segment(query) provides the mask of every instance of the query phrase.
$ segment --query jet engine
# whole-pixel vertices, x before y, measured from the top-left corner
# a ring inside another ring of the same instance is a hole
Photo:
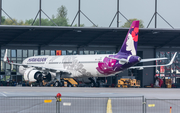
[[[24,77],[25,81],[36,82],[37,81],[38,82],[42,82],[43,79],[43,75],[42,74],[39,70],[27,69],[24,73]]]

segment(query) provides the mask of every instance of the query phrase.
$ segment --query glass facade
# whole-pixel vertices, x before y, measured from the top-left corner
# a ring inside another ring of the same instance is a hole
[[[172,65],[168,66],[164,67],[166,66],[156,67],[156,74],[155,76],[159,77],[165,81],[165,79],[171,79],[172,81],[172,83],[180,83],[180,52],[178,52]],[[169,52],[159,51],[161,52],[156,52],[156,56],[157,58],[162,57],[160,58],[165,57],[169,58],[166,60],[162,60],[156,61],[156,65],[160,65],[169,63],[175,53],[176,52]]]
[[[0,74],[1,72],[0,77],[0,81],[7,81],[11,80],[15,81],[20,82],[24,80],[22,75],[19,74],[19,66],[11,65],[8,64],[3,62],[3,58],[5,53],[5,49],[1,49],[1,63],[0,67],[1,69]],[[37,56],[38,54],[38,50],[34,49],[9,49],[7,54],[9,59],[10,60],[14,62],[15,63],[22,63],[24,59],[26,59],[28,57],[35,56],[33,55]],[[108,54],[115,53],[115,51],[92,51],[86,50],[82,51],[83,50],[79,51],[79,54],[106,54],[104,53]],[[40,55],[56,55],[56,50],[40,50]],[[76,55],[77,53],[77,51],[73,50],[60,50],[62,51],[62,55]]]

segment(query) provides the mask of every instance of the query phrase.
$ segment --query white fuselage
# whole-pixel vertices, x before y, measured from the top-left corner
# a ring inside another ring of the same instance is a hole
[[[36,66],[48,68],[52,68],[54,69],[67,71],[71,73],[72,74],[67,75],[67,77],[84,77],[82,76],[91,77],[96,77],[113,76],[111,75],[104,75],[98,72],[96,68],[98,67],[98,62],[102,62],[105,57],[110,56],[107,54],[103,55],[75,55],[57,56],[38,56],[30,57],[24,60],[23,63],[24,64]],[[20,74],[24,75],[24,71],[28,68],[23,68],[21,65],[19,69]],[[54,75],[55,77],[55,72]]]

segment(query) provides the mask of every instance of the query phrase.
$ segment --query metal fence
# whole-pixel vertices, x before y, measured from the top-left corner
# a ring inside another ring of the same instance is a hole
[[[145,99],[146,103],[146,107],[145,109],[146,113],[180,113],[180,99]]]
[[[56,102],[56,98],[54,97],[0,97],[0,113],[49,113],[122,113],[120,112],[127,113],[143,113],[143,106],[142,104],[144,100],[144,96],[138,96],[136,97],[116,97],[111,98],[99,97],[63,97],[61,98],[62,102]]]
[[[55,97],[0,97],[0,113],[56,113],[56,101]]]
[[[122,113],[143,113],[143,105],[144,97],[140,96],[136,96],[138,97],[118,97],[114,98],[96,97],[63,97],[61,102],[60,103],[60,112],[58,113]]]
[[[0,97],[0,113],[180,113],[180,99],[145,99],[145,101],[143,96],[127,97],[114,97],[110,98],[102,97],[63,97],[61,98],[62,102],[57,102],[55,97],[46,97],[42,96],[44,97]]]

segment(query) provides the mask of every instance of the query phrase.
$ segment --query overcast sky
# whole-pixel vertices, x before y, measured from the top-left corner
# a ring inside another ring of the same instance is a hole
[[[87,15],[94,23],[100,27],[108,27],[110,24],[117,10],[117,0],[81,0],[81,11]],[[140,19],[144,21],[144,25],[146,28],[148,24],[155,11],[155,0],[120,0],[120,12],[124,15],[129,19],[131,18],[135,18]],[[36,15],[39,9],[39,0],[2,0],[3,2],[3,9],[13,18],[15,18],[19,20],[24,20],[28,19],[35,18]],[[180,10],[179,3],[180,5],[180,0],[158,0],[158,13],[162,16],[175,28],[180,28]],[[42,10],[47,13],[50,18],[53,14],[56,15],[57,13],[57,8],[63,5],[67,8],[68,12],[69,25],[70,24],[71,24],[78,10],[78,0],[42,0]],[[157,27],[160,28],[172,28],[168,25],[158,16],[158,22]],[[81,14],[81,23],[88,27],[93,25]],[[126,21],[121,15],[120,18],[120,26],[124,24]],[[150,28],[154,28],[154,20],[153,20],[150,26]],[[116,20],[112,23],[112,27],[116,27]],[[43,13],[42,15],[43,18],[47,18]],[[75,24],[77,24],[77,20],[76,18]],[[3,13],[3,16],[7,16]]]

